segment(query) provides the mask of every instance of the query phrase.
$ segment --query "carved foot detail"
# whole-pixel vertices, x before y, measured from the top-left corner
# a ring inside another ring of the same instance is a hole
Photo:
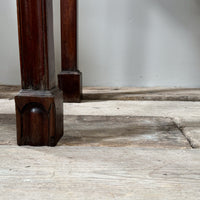
[[[60,139],[63,135],[63,106],[62,93],[59,89],[54,89],[50,91],[23,90],[15,97],[16,109],[17,135],[17,141],[18,145],[44,146],[55,146]]]

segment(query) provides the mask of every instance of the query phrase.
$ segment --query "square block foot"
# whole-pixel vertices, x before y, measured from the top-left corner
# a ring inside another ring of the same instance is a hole
[[[73,72],[69,71],[63,71],[58,75],[59,87],[63,92],[63,96],[64,102],[74,102],[78,103],[81,101],[82,91],[81,72],[77,71]]]
[[[56,146],[57,143],[63,135],[63,97],[62,92],[58,89],[52,89],[54,90],[46,91],[22,90],[15,98],[16,107],[17,141],[18,145],[43,146]]]

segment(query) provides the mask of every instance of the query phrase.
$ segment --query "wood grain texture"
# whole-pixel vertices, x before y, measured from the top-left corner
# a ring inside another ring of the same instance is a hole
[[[78,103],[81,101],[82,95],[82,78],[81,73],[77,71],[78,72],[71,72],[63,71],[58,75],[59,87],[63,92],[63,96],[64,102],[71,102]]]
[[[77,0],[62,0],[60,1],[61,5],[61,44],[62,66],[62,71],[63,72],[58,75],[59,84],[59,88],[63,91],[64,101],[65,102],[80,102],[81,98],[82,90],[82,75],[80,71],[78,70],[77,53]]]
[[[54,51],[53,28],[53,15],[52,0],[17,0],[18,14],[18,24],[19,36],[20,56],[21,66],[22,88],[25,89],[39,89],[43,90],[48,89],[52,89],[55,85],[55,68]]]
[[[76,71],[77,69],[77,0],[62,0],[60,1],[61,5],[61,44],[62,64],[62,70],[65,71]]]
[[[55,67],[54,52],[53,29],[53,13],[52,0],[17,0],[18,16],[19,41],[20,53],[21,69],[22,89],[19,94],[15,97],[16,109],[17,139],[17,145],[48,146],[55,146],[63,134],[63,103],[62,92],[55,87]]]
[[[23,90],[20,94],[15,97],[16,107],[16,112],[17,134],[17,141],[18,145],[44,146],[55,146],[59,140],[63,135],[63,109],[62,92],[56,88],[55,90],[47,91],[46,92],[42,91],[32,92]]]

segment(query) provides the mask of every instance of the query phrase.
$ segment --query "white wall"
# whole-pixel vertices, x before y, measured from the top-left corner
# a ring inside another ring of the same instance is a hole
[[[200,87],[200,0],[96,0],[79,0],[79,63],[80,69],[83,73],[84,85],[89,86],[170,86],[193,87]],[[0,83],[9,84],[20,84],[17,34],[16,17],[16,9],[15,0],[0,0],[0,62],[1,64]],[[59,0],[54,0],[54,8],[55,18],[54,22],[55,30],[55,46],[57,71],[60,71],[60,42],[59,9]]]
[[[20,84],[19,61],[18,47],[17,34],[17,28],[16,7],[16,1],[14,0],[0,0],[0,84]]]

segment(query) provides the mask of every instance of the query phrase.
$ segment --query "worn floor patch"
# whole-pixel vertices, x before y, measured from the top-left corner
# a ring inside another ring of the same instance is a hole
[[[102,146],[121,147],[125,146],[138,147],[169,148],[191,148],[187,140],[171,119],[167,118],[157,117],[135,117],[113,116],[65,116],[64,123],[65,132],[64,136],[58,145],[70,145],[74,146],[78,145],[83,146]]]
[[[142,117],[106,116],[65,116],[64,122],[64,126],[65,132],[63,137],[59,143],[59,145],[82,146],[97,146],[120,147],[130,146],[133,147],[142,147],[165,148],[191,148],[187,140],[171,119],[167,118],[157,117]],[[15,115],[6,115],[2,114],[0,117],[0,145],[11,145],[16,144],[16,134]]]

